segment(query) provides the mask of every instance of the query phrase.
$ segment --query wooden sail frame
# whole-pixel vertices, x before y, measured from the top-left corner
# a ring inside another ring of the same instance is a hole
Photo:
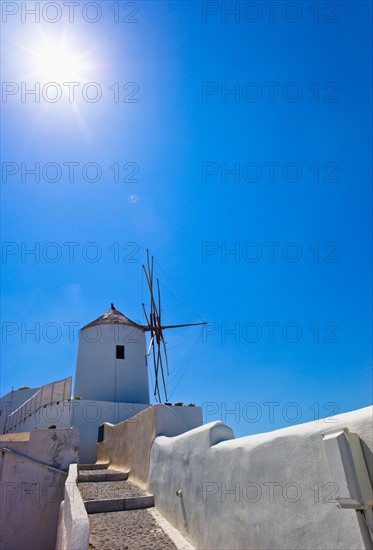
[[[165,361],[167,376],[169,373],[169,366],[166,343],[164,336],[163,331],[167,329],[173,329],[193,326],[206,325],[206,322],[191,323],[187,324],[163,325],[161,315],[162,315],[160,286],[158,278],[156,280],[156,295],[154,287],[154,259],[149,253],[149,249],[146,252],[146,265],[142,265],[150,295],[150,311],[148,316],[144,302],[142,305],[147,325],[143,327],[144,331],[150,331],[151,337],[147,353],[148,357],[152,353],[154,371],[155,375],[154,391],[154,395],[161,403],[161,394],[159,380],[161,378],[165,400],[168,401],[164,362]]]

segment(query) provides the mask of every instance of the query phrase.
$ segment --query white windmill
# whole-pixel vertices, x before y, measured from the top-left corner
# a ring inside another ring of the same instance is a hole
[[[169,367],[164,330],[193,326],[205,325],[205,322],[169,325],[164,325],[162,321],[162,312],[159,279],[154,286],[154,260],[147,249],[147,263],[143,267],[150,295],[150,313],[146,311],[145,304],[142,304],[147,325],[142,325],[131,320],[115,308],[113,303],[108,311],[81,329],[79,343],[74,392],[74,396],[78,396],[85,400],[128,403],[150,404],[147,357],[152,356],[155,379],[154,386],[154,396],[158,402],[162,402],[161,393],[167,403],[168,399],[166,377],[169,373]],[[145,332],[150,332],[150,342],[147,349]]]

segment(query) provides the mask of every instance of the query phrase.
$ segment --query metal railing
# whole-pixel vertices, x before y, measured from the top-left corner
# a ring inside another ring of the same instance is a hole
[[[5,447],[3,448],[2,449],[2,453],[9,453],[9,454],[18,456],[25,460],[29,461],[42,467],[44,467],[55,472],[67,475],[68,473],[67,471],[60,469],[48,464],[28,456],[24,454],[14,450]]]
[[[25,420],[34,413],[38,411],[42,407],[54,403],[67,400],[71,398],[72,376],[43,386],[38,391],[13,412],[8,415],[5,422],[4,433],[8,433],[14,429],[16,425]]]

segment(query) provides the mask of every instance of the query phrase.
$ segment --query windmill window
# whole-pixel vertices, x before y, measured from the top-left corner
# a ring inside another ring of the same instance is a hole
[[[125,359],[125,346],[123,345],[117,345],[116,348],[116,359]]]

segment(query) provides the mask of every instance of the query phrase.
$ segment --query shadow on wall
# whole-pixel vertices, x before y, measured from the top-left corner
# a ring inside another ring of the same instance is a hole
[[[2,452],[0,458],[2,497],[2,511],[0,523],[1,529],[1,547],[10,550],[26,549],[31,550],[49,550],[55,546],[60,504],[64,497],[64,487],[66,476],[14,454]],[[78,461],[79,442],[77,429],[55,429],[34,430],[26,434],[20,433],[0,436],[1,449],[8,448],[59,469],[67,471],[70,464]]]
[[[211,423],[174,437],[157,436],[151,449],[149,483],[149,490],[154,496],[157,509],[176,528],[189,538],[195,548],[233,549],[272,548],[279,550],[297,550],[301,548],[344,550],[370,548],[364,541],[355,509],[342,509],[337,507],[337,499],[342,490],[331,477],[324,445],[324,434],[336,431],[336,424],[311,422],[271,432],[235,439],[229,427],[221,423]],[[371,443],[373,407],[336,416],[339,430],[347,429],[360,437],[365,461],[371,465],[372,452]]]
[[[365,460],[367,466],[368,472],[372,486],[373,486],[373,452],[363,440],[360,440],[363,453]]]
[[[147,490],[149,477],[150,452],[154,439],[161,434],[173,436],[183,433],[202,424],[202,410],[198,407],[173,407],[157,404],[146,409],[128,420],[115,425],[104,423],[103,441],[97,444],[97,462],[109,462],[111,467],[123,471],[130,471],[130,478]]]

